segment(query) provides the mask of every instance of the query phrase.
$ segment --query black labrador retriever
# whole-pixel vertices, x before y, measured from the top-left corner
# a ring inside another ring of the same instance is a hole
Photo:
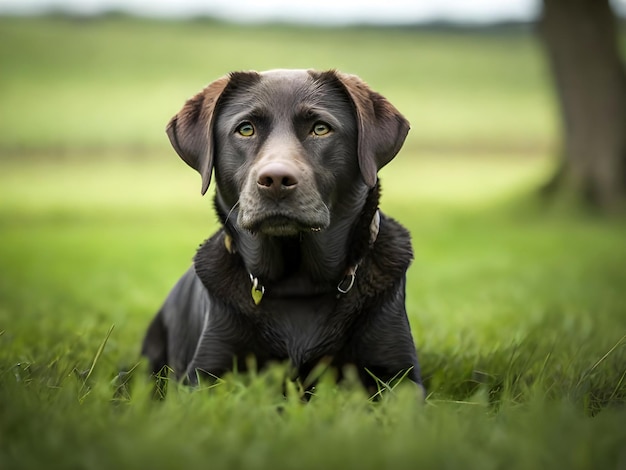
[[[372,392],[403,375],[421,386],[419,367],[405,308],[405,274],[413,256],[408,230],[379,211],[377,171],[398,154],[410,127],[407,121],[384,97],[373,91],[359,77],[334,71],[274,70],[266,72],[234,72],[213,82],[187,102],[166,128],[174,149],[184,161],[202,175],[202,195],[208,190],[213,170],[217,186],[214,205],[223,227],[199,248],[192,267],[180,278],[147,330],[142,350],[155,374],[166,366],[193,385],[204,374],[215,377],[234,369],[245,370],[251,356],[259,368],[274,361],[287,361],[302,382],[320,364],[333,367],[340,379],[344,366],[355,366],[365,387]]]

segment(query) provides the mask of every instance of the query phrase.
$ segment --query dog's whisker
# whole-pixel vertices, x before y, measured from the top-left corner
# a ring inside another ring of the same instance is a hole
[[[240,202],[239,198],[230,210],[227,215],[225,222],[226,223],[228,222],[230,217],[233,213],[235,209],[239,206]]]

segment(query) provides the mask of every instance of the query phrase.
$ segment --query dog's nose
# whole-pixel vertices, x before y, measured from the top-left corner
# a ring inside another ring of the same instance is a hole
[[[280,197],[287,194],[291,190],[295,189],[298,183],[298,174],[297,169],[283,162],[271,162],[262,167],[258,173],[257,182],[258,188],[263,192],[275,197]]]

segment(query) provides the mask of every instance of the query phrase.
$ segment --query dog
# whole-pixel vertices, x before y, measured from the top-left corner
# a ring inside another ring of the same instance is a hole
[[[287,362],[297,379],[305,383],[320,364],[334,370],[340,380],[346,367],[355,367],[366,391],[374,392],[403,376],[421,387],[420,369],[405,307],[406,271],[413,257],[409,231],[379,210],[378,170],[391,161],[399,151],[409,130],[409,123],[391,103],[356,76],[336,71],[274,70],[263,72],[234,72],[215,81],[187,101],[167,125],[167,134],[176,153],[201,175],[204,196],[214,174],[216,185],[214,205],[222,227],[198,248],[192,267],[180,278],[149,326],[141,349],[155,375],[166,368],[188,384],[197,384],[200,377],[220,377],[232,370],[245,371],[252,357],[260,369],[274,362]]]

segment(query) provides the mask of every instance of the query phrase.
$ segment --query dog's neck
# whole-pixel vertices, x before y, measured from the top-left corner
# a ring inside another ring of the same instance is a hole
[[[370,189],[363,185],[356,188],[333,207],[333,215],[329,227],[319,232],[305,232],[293,237],[275,237],[238,230],[236,225],[237,209],[225,208],[217,192],[215,206],[226,233],[232,238],[232,246],[228,249],[239,253],[247,271],[272,291],[273,295],[283,293],[287,296],[291,295],[336,292],[338,281],[365,256],[370,244],[370,226],[378,208],[379,198],[379,184]]]

